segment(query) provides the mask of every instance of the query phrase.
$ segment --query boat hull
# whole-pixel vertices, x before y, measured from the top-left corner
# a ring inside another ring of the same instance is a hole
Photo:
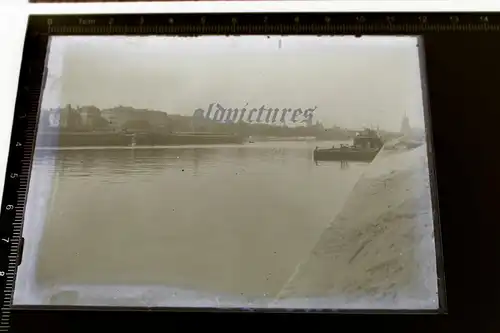
[[[403,144],[407,147],[406,148],[410,149],[414,149],[419,147],[423,145],[423,142],[406,142]]]
[[[350,150],[345,150],[323,149],[318,149],[313,152],[313,157],[315,161],[350,161],[367,162],[371,162],[375,158],[379,151],[379,150],[362,151]]]

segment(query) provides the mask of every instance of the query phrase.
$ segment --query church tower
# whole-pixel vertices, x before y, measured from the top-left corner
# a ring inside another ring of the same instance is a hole
[[[412,131],[409,123],[409,119],[405,112],[405,114],[402,121],[400,132],[404,135],[410,135]]]

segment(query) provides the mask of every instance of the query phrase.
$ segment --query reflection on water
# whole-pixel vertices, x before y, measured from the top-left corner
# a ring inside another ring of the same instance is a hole
[[[307,257],[319,236],[340,208],[366,165],[354,163],[343,165],[334,162],[315,164],[312,158],[313,144],[302,142],[274,142],[248,145],[156,148],[36,150],[34,166],[35,170],[43,169],[52,187],[36,273],[38,282],[45,285],[62,284],[158,284],[187,289],[242,295],[252,298],[275,295],[294,271],[297,264]]]

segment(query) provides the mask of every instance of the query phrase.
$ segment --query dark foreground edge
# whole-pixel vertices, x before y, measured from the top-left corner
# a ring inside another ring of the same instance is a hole
[[[279,330],[290,330],[302,323],[305,329],[332,330],[341,329],[358,330],[365,327],[372,330],[395,328],[400,332],[447,331],[462,329],[474,329],[479,332],[497,332],[500,328],[498,318],[499,309],[498,264],[499,260],[497,199],[500,195],[500,160],[497,130],[500,126],[500,95],[498,87],[500,66],[500,15],[443,13],[387,14],[206,14],[59,16],[34,16],[30,18],[23,56],[2,208],[0,231],[2,235],[15,236],[21,227],[19,214],[24,204],[16,192],[28,180],[29,172],[23,171],[33,146],[40,93],[42,89],[46,53],[50,35],[168,34],[173,35],[232,34],[393,35],[421,35],[422,68],[426,87],[425,105],[432,144],[430,154],[434,174],[434,205],[439,200],[439,216],[436,220],[436,235],[440,284],[440,310],[435,312],[395,311],[280,311],[205,309],[171,309],[159,312],[148,309],[85,308],[67,309],[12,308],[10,324],[13,332],[45,331],[86,331],[104,329],[174,330],[201,329],[272,329],[269,324],[278,325]],[[18,248],[1,245],[2,249],[0,260],[0,270],[9,273],[0,280],[4,288],[4,314],[10,305],[9,286],[15,276],[15,265],[7,260]],[[17,209],[5,208],[12,204]]]

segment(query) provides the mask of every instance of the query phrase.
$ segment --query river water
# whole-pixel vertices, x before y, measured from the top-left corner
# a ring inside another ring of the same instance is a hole
[[[42,186],[47,196],[29,195],[24,232],[27,236],[34,225],[43,226],[36,249],[36,263],[31,273],[38,286],[78,285],[161,285],[175,288],[226,295],[242,296],[249,299],[276,295],[294,272],[297,265],[307,258],[322,233],[338,212],[367,164],[353,163],[343,167],[337,162],[313,163],[312,152],[317,142],[267,142],[246,145],[115,149],[97,149],[36,150],[30,190],[39,193]],[[331,146],[330,142],[320,146]]]

